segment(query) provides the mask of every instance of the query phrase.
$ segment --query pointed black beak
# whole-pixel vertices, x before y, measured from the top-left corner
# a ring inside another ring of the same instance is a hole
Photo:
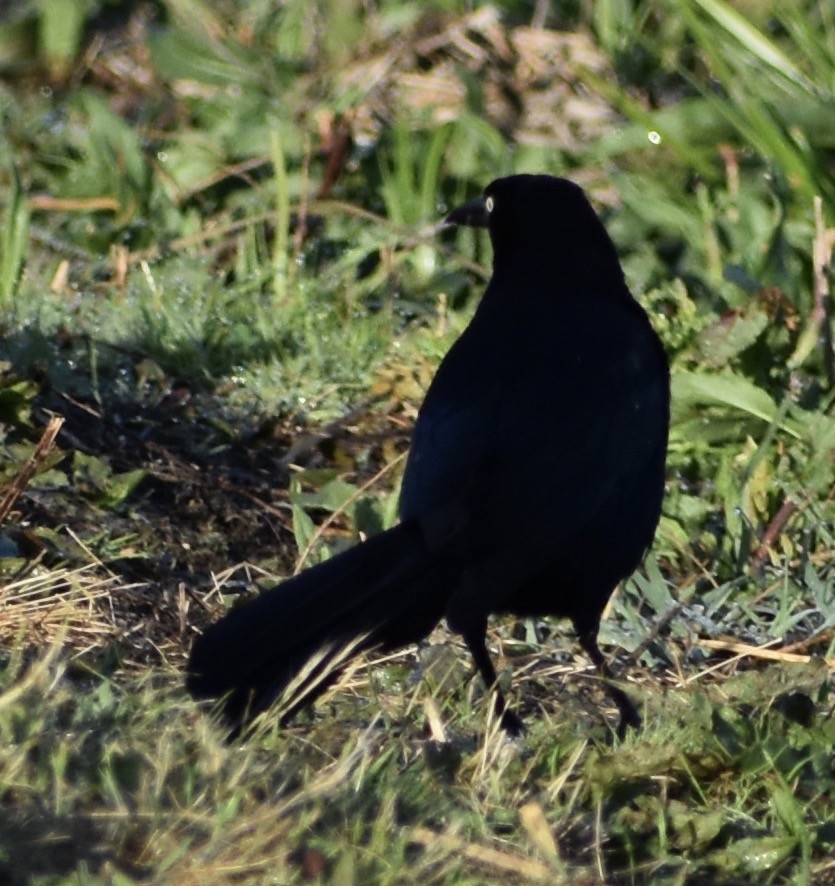
[[[457,225],[481,228],[487,228],[489,221],[489,212],[483,196],[467,202],[451,211],[444,219],[444,225]]]

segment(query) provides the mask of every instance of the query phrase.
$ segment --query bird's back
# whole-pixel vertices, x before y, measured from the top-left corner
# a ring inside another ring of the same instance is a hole
[[[566,292],[559,281],[537,273],[534,266],[529,274],[495,275],[472,322],[444,359],[420,412],[402,490],[401,513],[421,522],[428,537],[444,545],[451,535],[479,585],[478,601],[485,611],[572,615],[573,602],[593,593],[607,597],[617,582],[635,569],[652,538],[660,513],[669,409],[669,381],[666,357],[644,311],[617,279],[603,292]]]

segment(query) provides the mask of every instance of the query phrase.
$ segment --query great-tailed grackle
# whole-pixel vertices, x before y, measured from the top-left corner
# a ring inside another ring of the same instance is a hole
[[[420,410],[403,481],[399,525],[304,572],[229,613],[195,641],[189,662],[188,687],[196,697],[224,697],[225,714],[235,730],[284,692],[286,718],[320,694],[336,664],[366,648],[392,649],[425,638],[442,617],[465,641],[486,684],[495,690],[495,707],[508,731],[519,731],[522,723],[505,705],[486,646],[486,621],[491,613],[570,618],[583,647],[604,677],[608,674],[596,640],[602,612],[617,583],[635,570],[653,537],[661,509],[669,415],[669,371],[663,348],[646,315],[628,291],[614,246],[579,186],[548,175],[517,175],[493,181],[482,196],[448,214],[446,223],[488,228],[494,251],[493,276],[472,320],[441,363]],[[620,711],[620,729],[641,723],[634,705],[620,688],[605,684]]]

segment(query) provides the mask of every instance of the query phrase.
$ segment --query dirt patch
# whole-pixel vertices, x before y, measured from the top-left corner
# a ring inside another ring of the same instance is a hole
[[[330,469],[356,485],[372,477],[393,453],[407,448],[410,420],[397,409],[365,404],[324,429],[312,429],[290,419],[265,420],[256,426],[231,425],[216,417],[222,414],[213,395],[171,396],[151,407],[129,402],[108,403],[106,408],[53,390],[40,395],[32,405],[36,424],[55,413],[66,419],[57,440],[62,456],[49,472],[26,487],[6,525],[7,536],[17,543],[22,574],[36,563],[54,566],[94,560],[101,570],[119,579],[107,604],[123,638],[134,637],[120,652],[139,660],[166,650],[176,656],[188,647],[188,634],[221,612],[218,582],[222,580],[224,593],[246,593],[293,569],[297,553],[288,490],[291,476],[300,469]],[[345,520],[337,517],[327,531],[337,535],[351,531]],[[234,570],[240,564],[255,568]]]

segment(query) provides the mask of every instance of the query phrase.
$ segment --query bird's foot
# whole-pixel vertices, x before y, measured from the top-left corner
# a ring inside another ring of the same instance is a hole
[[[631,702],[620,708],[621,717],[617,729],[617,735],[620,740],[624,739],[630,727],[637,730],[641,728],[642,722],[641,718],[633,704]]]
[[[501,715],[500,723],[502,728],[509,736],[514,738],[519,737],[526,732],[526,727],[522,720],[510,709],[505,709]]]

